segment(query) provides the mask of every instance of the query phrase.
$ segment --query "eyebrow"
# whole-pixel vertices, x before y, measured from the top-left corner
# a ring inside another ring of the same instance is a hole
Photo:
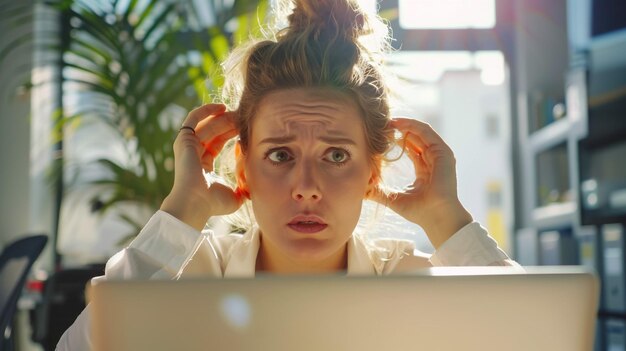
[[[322,141],[329,144],[339,144],[356,145],[356,142],[349,138],[345,137],[340,137],[324,136],[319,138]]]
[[[356,145],[355,141],[351,139],[346,137],[341,137],[323,136],[318,139],[326,143],[331,144],[338,145],[336,144]],[[296,137],[292,135],[290,136],[276,137],[272,137],[266,138],[260,141],[259,144],[286,144],[295,141]]]
[[[276,137],[272,137],[266,138],[260,141],[259,144],[286,144],[295,140],[295,136],[291,135],[293,136]]]

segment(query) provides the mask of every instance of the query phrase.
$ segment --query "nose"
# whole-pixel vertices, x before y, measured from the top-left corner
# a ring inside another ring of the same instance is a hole
[[[294,184],[292,192],[292,198],[297,201],[311,201],[316,202],[322,199],[322,194],[319,187],[319,180],[316,174],[315,166],[312,164],[315,162],[302,162],[296,166],[296,169],[293,175],[294,179]]]

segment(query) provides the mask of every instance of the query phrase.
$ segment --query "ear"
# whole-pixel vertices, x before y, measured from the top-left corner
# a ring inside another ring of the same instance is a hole
[[[235,192],[237,194],[250,200],[250,195],[248,186],[245,174],[245,157],[242,152],[239,142],[236,142],[234,147],[236,162],[235,174],[237,185]]]
[[[372,199],[378,189],[380,181],[380,165],[378,162],[374,162],[374,164],[372,167],[371,174],[369,179],[367,189],[366,187],[365,199]]]

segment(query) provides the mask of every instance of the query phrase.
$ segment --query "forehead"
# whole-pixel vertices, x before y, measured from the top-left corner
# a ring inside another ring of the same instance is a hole
[[[302,129],[312,129],[330,132],[340,132],[350,134],[358,133],[362,135],[363,131],[363,124],[360,109],[353,99],[346,94],[328,89],[302,89],[281,90],[269,93],[260,101],[252,126],[252,136],[254,140],[254,135],[271,133],[276,134],[285,134]]]

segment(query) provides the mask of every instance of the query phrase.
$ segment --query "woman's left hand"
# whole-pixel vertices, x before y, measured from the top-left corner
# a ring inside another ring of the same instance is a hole
[[[415,182],[401,191],[386,195],[377,190],[372,199],[387,206],[406,219],[421,226],[426,232],[433,246],[437,248],[455,233],[464,226],[472,222],[472,217],[459,201],[457,194],[456,161],[452,150],[432,128],[429,124],[412,119],[396,117],[392,119],[391,126],[403,134],[405,143],[405,152],[413,162],[416,176]]]

